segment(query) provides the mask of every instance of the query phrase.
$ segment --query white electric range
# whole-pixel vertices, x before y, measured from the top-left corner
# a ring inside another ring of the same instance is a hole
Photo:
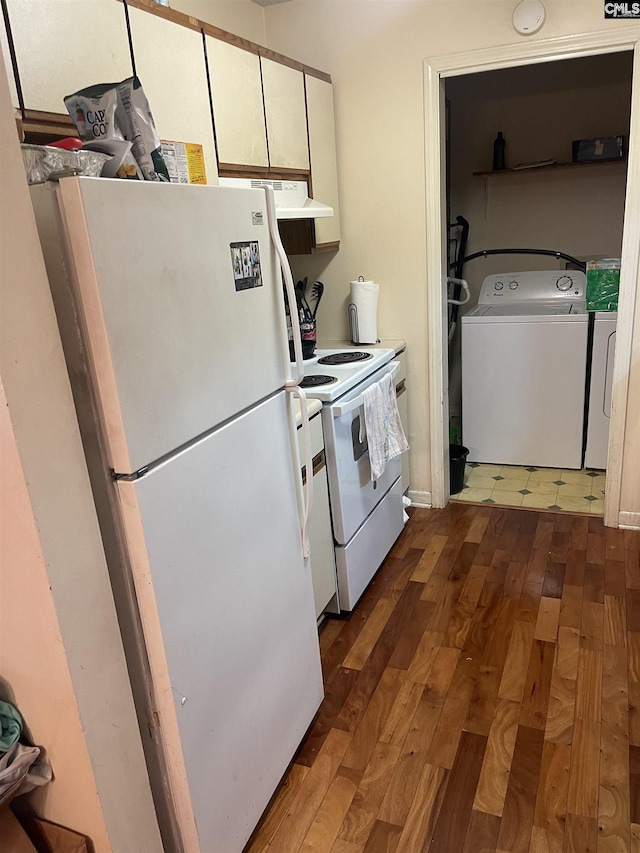
[[[393,361],[394,349],[357,347],[316,351],[314,358],[305,360],[303,387],[307,396],[323,402],[322,416],[338,583],[338,595],[340,610],[352,610],[404,527],[400,458],[391,459],[380,479],[372,481],[364,419],[362,392],[389,372],[395,375],[400,365]]]
[[[304,361],[304,379],[302,385],[307,396],[325,402],[336,400],[380,368],[390,362],[394,355],[394,350],[362,347],[359,346],[347,349],[317,349],[313,358]]]

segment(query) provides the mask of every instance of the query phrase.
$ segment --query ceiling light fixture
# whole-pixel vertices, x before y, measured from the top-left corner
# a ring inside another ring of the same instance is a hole
[[[514,28],[520,35],[530,35],[539,31],[545,22],[546,12],[543,3],[538,0],[521,0],[514,10],[512,19]]]
[[[289,0],[251,0],[258,5],[264,7],[284,2],[289,2]]]

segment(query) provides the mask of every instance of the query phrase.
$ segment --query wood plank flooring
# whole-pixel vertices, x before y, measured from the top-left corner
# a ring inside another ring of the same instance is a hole
[[[326,697],[287,774],[246,849],[246,853],[580,853],[640,853],[640,533],[604,528],[600,518],[456,503],[443,510],[417,510],[353,614],[324,622],[320,637]]]

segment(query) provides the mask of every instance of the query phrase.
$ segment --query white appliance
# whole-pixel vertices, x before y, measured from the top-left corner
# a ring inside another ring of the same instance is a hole
[[[583,272],[547,270],[496,274],[485,277],[477,306],[462,317],[462,419],[463,443],[469,450],[469,461],[542,467],[581,468],[582,457],[588,317],[585,308],[586,277]]]
[[[390,460],[381,478],[372,483],[366,433],[360,438],[364,415],[363,390],[389,372],[396,373],[399,364],[392,362],[394,350],[384,348],[346,347],[341,350],[317,350],[313,359],[305,362],[303,386],[308,396],[323,401],[322,415],[338,586],[338,602],[341,610],[352,610],[404,527],[400,457]]]
[[[605,470],[607,465],[612,385],[617,319],[617,312],[595,312],[591,357],[591,372],[585,459],[585,467]]]
[[[330,217],[334,215],[333,208],[315,199],[309,197],[307,181],[258,179],[246,178],[233,178],[219,177],[219,186],[241,188],[259,188],[265,186],[271,187],[274,192],[276,215],[278,219],[305,219]]]
[[[147,757],[166,849],[240,853],[286,769],[323,696],[315,612],[309,564],[304,560],[300,517],[303,502],[292,395],[300,394],[301,343],[295,339],[300,366],[291,380],[281,270],[294,300],[293,284],[279,240],[270,192],[87,178],[69,178],[33,189],[32,194],[62,335],[127,648]]]

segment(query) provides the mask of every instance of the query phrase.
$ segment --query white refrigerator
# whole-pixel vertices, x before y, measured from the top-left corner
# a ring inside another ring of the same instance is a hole
[[[204,853],[240,853],[321,703],[323,692],[311,578],[303,527],[309,512],[299,474],[292,403],[302,371],[300,362],[291,381],[282,276],[293,286],[277,234],[272,198],[267,190],[185,186],[73,177],[31,189],[109,562],[165,848]]]

